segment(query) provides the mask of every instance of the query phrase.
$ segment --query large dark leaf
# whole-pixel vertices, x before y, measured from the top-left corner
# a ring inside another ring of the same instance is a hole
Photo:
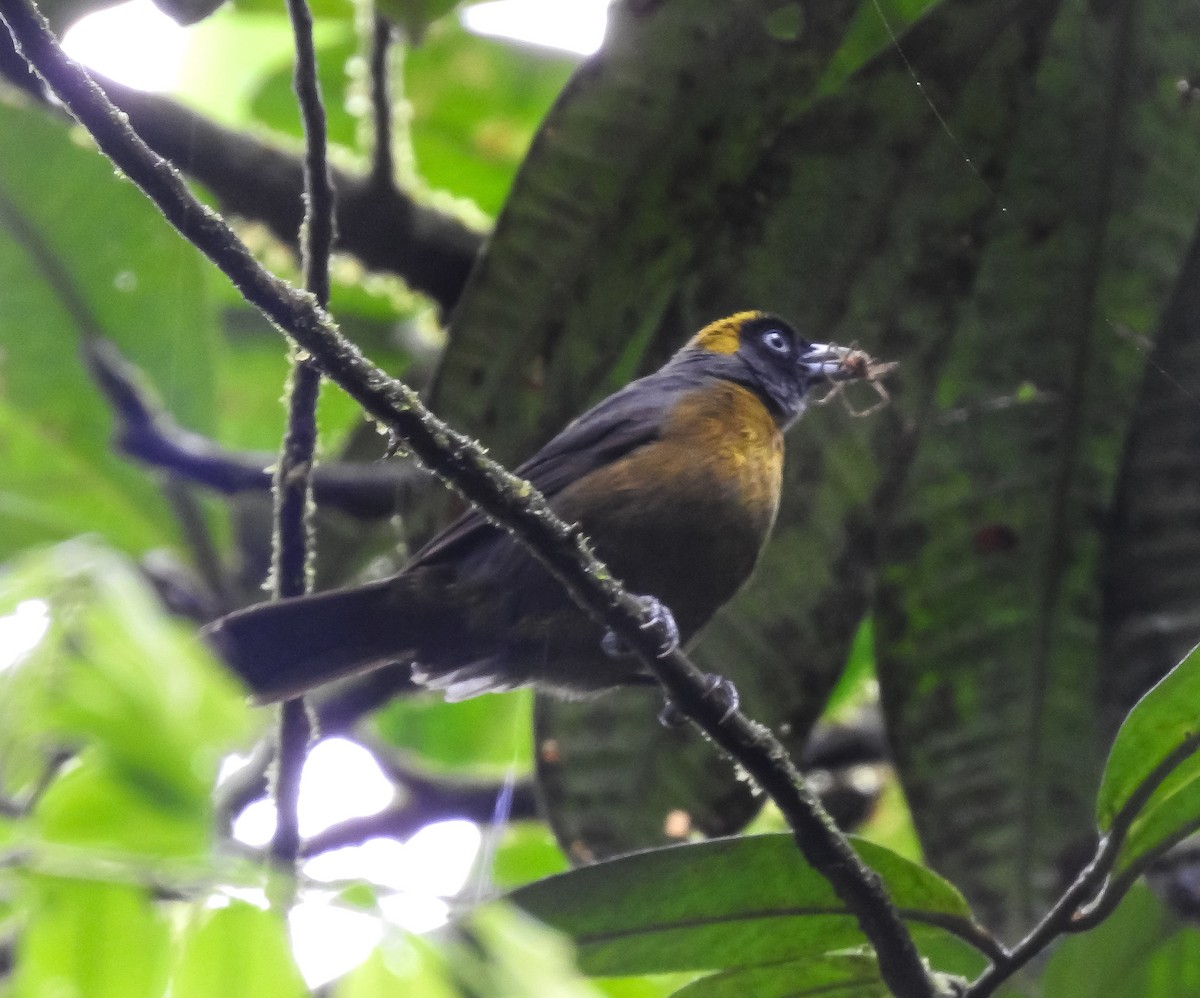
[[[1200,463],[1196,458],[1200,452],[1200,232],[1196,232],[1164,314],[1133,415],[1121,468],[1105,561],[1101,697],[1106,733],[1111,733],[1139,695],[1165,674],[1200,640]]]
[[[733,765],[687,727],[664,729],[656,719],[663,702],[651,689],[618,690],[588,704],[565,703],[539,696],[535,716],[535,755],[538,783],[550,823],[561,845],[576,863],[588,862],[648,845],[686,841],[699,833],[712,837],[732,834],[744,828],[760,809],[763,800],[736,771]]]
[[[776,534],[753,585],[702,637],[696,653],[709,669],[733,677],[748,710],[799,745],[821,708],[868,602],[875,504],[887,506],[911,454],[911,428],[921,416],[977,267],[995,197],[986,176],[1002,176],[1016,119],[1053,9],[1041,3],[940,3],[905,36],[903,56],[891,47],[846,79],[840,17],[862,14],[830,5],[793,42],[773,36],[742,7],[711,12],[695,38],[677,12],[628,15],[615,32],[612,51],[581,71],[555,108],[520,177],[487,256],[464,297],[439,385],[442,411],[476,429],[504,457],[550,430],[578,399],[659,360],[690,331],[715,315],[754,304],[797,318],[815,337],[864,342],[905,360],[904,373],[916,396],[902,417],[857,421],[836,407],[810,413],[791,439],[785,501]],[[754,808],[745,791],[699,742],[682,743],[689,759],[649,726],[652,708],[546,704],[539,709],[539,741],[553,743],[561,760],[600,760],[575,779],[565,763],[547,800],[565,841],[595,854],[663,839],[664,816],[681,809],[699,829],[715,814],[720,832],[738,826]],[[609,775],[604,794],[592,793],[602,768],[638,778]],[[972,164],[946,128],[971,139]],[[723,15],[738,19],[736,28],[715,30]],[[606,712],[602,746],[594,710]],[[655,60],[633,57],[639,49],[656,52]]]
[[[1181,108],[1171,86],[1196,30],[1197,11],[1171,2],[1064,4],[1035,78],[1036,98],[1021,121],[1016,157],[1005,179],[994,181],[1005,210],[991,230],[972,306],[948,350],[908,489],[893,511],[884,594],[878,615],[879,667],[894,747],[928,859],[965,891],[990,923],[1011,931],[1029,923],[1086,851],[1102,755],[1096,692],[1099,560],[1102,529],[1142,356],[1116,334],[1124,328],[1146,332],[1165,298],[1200,203],[1200,145],[1179,135]]]

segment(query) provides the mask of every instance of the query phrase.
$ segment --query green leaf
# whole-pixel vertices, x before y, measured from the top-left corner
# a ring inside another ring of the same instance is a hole
[[[41,795],[32,815],[32,826],[43,841],[72,846],[87,846],[94,850],[164,858],[205,856],[210,844],[211,812],[204,799],[182,800],[171,787],[158,782],[148,785],[138,779],[139,774],[117,770],[101,754],[89,750],[70,764]]]
[[[16,998],[38,998],[53,995],[105,998],[160,998],[167,983],[169,925],[150,900],[144,888],[129,885],[30,875],[24,880],[21,897],[26,920],[20,936],[13,982],[13,993]]]
[[[212,269],[195,250],[175,233],[151,204],[92,149],[73,140],[68,126],[38,109],[0,104],[0,146],[22,152],[0,159],[0,348],[4,356],[4,398],[23,423],[8,446],[19,447],[33,435],[46,436],[59,452],[52,461],[62,472],[89,473],[96,482],[83,494],[121,496],[138,512],[127,529],[113,529],[114,542],[145,548],[151,524],[159,544],[175,535],[174,526],[154,484],[110,450],[108,410],[78,360],[78,346],[84,336],[108,336],[147,373],[179,420],[202,432],[212,427],[214,318],[207,291]],[[0,508],[0,538],[28,532],[31,521],[39,521],[44,534],[73,527],[62,515],[61,497],[46,492],[44,512],[21,503],[9,511]],[[27,480],[32,472],[17,465],[15,482]]]
[[[685,974],[655,975],[628,977],[612,977],[597,979],[593,982],[598,993],[609,998],[667,998],[675,993],[681,984],[687,984],[695,975],[686,973]]]
[[[310,5],[313,18],[319,20],[340,20],[347,21],[353,18],[355,10],[351,0],[316,0]],[[267,0],[236,0],[234,6],[239,13],[246,13],[254,15],[273,15],[277,21],[281,30],[290,31],[288,20],[279,6]]]
[[[836,684],[830,692],[825,711],[826,718],[837,720],[849,720],[867,704],[877,700],[877,682],[875,674],[874,647],[874,628],[872,619],[868,617],[862,622],[855,635],[849,650],[847,664]]]
[[[91,542],[75,541],[25,556],[0,576],[0,615],[29,600],[48,603],[49,627],[39,643],[4,677],[19,693],[18,743],[87,745],[80,759],[56,778],[40,801],[34,814],[45,837],[59,841],[90,841],[137,850],[194,853],[207,842],[211,820],[210,793],[221,757],[247,736],[253,725],[241,691],[186,627],[166,617],[152,592],[126,560]],[[140,816],[146,825],[122,827],[121,808]]]
[[[557,998],[597,998],[597,989],[576,971],[570,944],[557,933],[534,921],[509,905],[498,903],[483,906],[472,913],[469,924],[470,937],[450,950],[447,962],[462,993],[479,995],[553,995]]]
[[[867,956],[841,955],[780,962],[706,976],[674,993],[679,998],[741,998],[752,995],[756,998],[800,998],[819,995],[831,998],[886,998],[890,993],[882,981],[875,960]]]
[[[202,910],[195,913],[184,934],[179,962],[172,976],[171,991],[173,998],[211,998],[215,995],[252,995],[256,998],[300,998],[309,994],[292,957],[286,924],[277,912],[265,911],[246,903],[232,900],[226,907]]]
[[[877,664],[890,739],[928,861],[962,889],[986,923],[1002,936],[1018,937],[1047,909],[1064,875],[1064,859],[1092,834],[1104,747],[1112,736],[1100,693],[1126,665],[1102,649],[1110,617],[1099,594],[1121,580],[1104,550],[1128,420],[1146,357],[1113,330],[1150,331],[1176,276],[1200,207],[1200,195],[1182,179],[1200,170],[1200,146],[1180,140],[1163,88],[1194,24],[1194,15],[1168,3],[1138,7],[1136,32],[1123,20],[1133,7],[1066,4],[1036,10],[1024,37],[1042,40],[1023,48],[1009,27],[997,34],[980,66],[1024,52],[1036,61],[1036,71],[1015,64],[952,106],[907,84],[913,102],[933,100],[974,163],[989,163],[989,196],[1006,210],[976,228],[972,252],[941,257],[966,270],[927,285],[938,299],[916,296],[908,320],[886,312],[888,326],[923,330],[949,316],[942,345],[904,369],[905,399],[919,399],[920,444],[889,517],[876,618]],[[1148,612],[1138,626],[1155,644],[1166,607],[1191,605],[1186,593],[1141,584],[1160,575],[1163,552],[1190,550],[1158,541],[1129,598]],[[930,248],[949,244],[931,238],[926,208],[913,201],[905,223],[891,210],[888,224],[913,232]],[[944,3],[913,29],[906,52],[934,68],[919,45],[933,40],[923,29],[955,9]],[[938,186],[961,174],[963,196],[980,177],[959,155],[957,164],[927,175]],[[1155,510],[1181,508],[1131,477],[1132,491],[1152,496]],[[980,141],[981,128],[1015,114],[993,143]],[[967,291],[960,309],[948,308],[944,292],[961,286]],[[1103,161],[1114,171],[1104,179],[1092,167]]]
[[[385,940],[362,964],[338,981],[333,991],[334,998],[378,998],[383,995],[404,994],[429,998],[458,998],[462,992],[455,987],[444,957],[421,937],[405,936],[398,939]]]
[[[606,975],[751,967],[823,954],[864,944],[864,937],[823,876],[803,862],[790,835],[769,835],[719,840],[643,852],[581,868],[519,889],[510,895],[512,901],[575,940],[581,968],[591,974]],[[855,849],[879,875],[911,926],[938,924],[970,931],[971,913],[958,891],[930,871],[872,843],[855,841]]]
[[[542,822],[507,822],[493,855],[489,850],[481,850],[479,861],[488,865],[483,871],[498,890],[508,890],[554,874],[565,873],[570,867],[552,834]]]
[[[1114,818],[1143,783],[1163,762],[1200,739],[1200,647],[1197,647],[1135,705],[1118,732],[1106,765],[1097,801],[1097,820],[1102,831],[1109,831]],[[1179,780],[1190,782],[1200,774],[1200,761],[1189,755],[1173,770],[1176,775],[1167,780],[1178,788]]]
[[[493,215],[500,209],[537,128],[564,85],[574,65],[573,61],[545,52],[522,49],[469,34],[451,18],[432,27],[421,46],[408,52],[405,59],[405,95],[412,107],[410,135],[418,174],[431,187],[473,200],[483,211]]]
[[[435,696],[395,699],[375,714],[373,721],[379,735],[389,744],[410,753],[429,769],[493,777],[528,774],[531,767],[531,750],[529,741],[531,697],[527,690],[499,696],[493,695],[452,703]]]
[[[899,39],[910,25],[930,9],[936,6],[942,0],[866,0],[861,5],[846,34],[817,86],[820,93],[833,93],[856,71],[881,52],[894,45],[900,44]]]
[[[1200,819],[1200,785],[1193,779],[1174,790],[1167,786],[1160,788],[1152,807],[1146,810],[1133,823],[1126,837],[1114,866],[1114,873],[1123,873],[1136,866],[1141,873],[1145,861],[1156,857],[1164,848],[1172,846],[1196,830]]]
[[[1132,825],[1118,860],[1118,868],[1125,868],[1146,852],[1180,832],[1190,830],[1200,818],[1200,759],[1195,752],[1200,743],[1200,648],[1196,648],[1143,697],[1133,709],[1118,732],[1105,769],[1097,801],[1097,821],[1102,832],[1110,831],[1114,820],[1151,774],[1173,758],[1175,767],[1148,798]]]
[[[96,465],[56,431],[39,422],[34,414],[22,411],[0,399],[0,464],[5,469],[0,489],[0,560],[10,557],[16,552],[43,543],[61,540],[88,531],[101,532],[113,545],[128,551],[143,551],[163,542],[163,523],[146,503],[139,501],[138,489],[124,489],[123,484],[98,472]]]

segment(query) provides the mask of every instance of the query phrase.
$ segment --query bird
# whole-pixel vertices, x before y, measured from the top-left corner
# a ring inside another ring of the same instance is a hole
[[[578,417],[515,471],[541,492],[559,517],[578,526],[611,572],[685,643],[747,582],[770,533],[781,499],[785,431],[800,418],[817,387],[862,377],[856,349],[808,341],[783,319],[762,311],[743,311],[714,321],[699,331],[657,371],[630,383]],[[654,682],[642,665],[573,602],[560,584],[512,536],[477,511],[468,511],[425,545],[397,575],[364,584],[251,606],[221,618],[206,628],[206,637],[261,704],[298,696],[331,681],[386,665],[408,662],[415,681],[453,700],[530,686],[565,699],[584,699],[612,688]]]

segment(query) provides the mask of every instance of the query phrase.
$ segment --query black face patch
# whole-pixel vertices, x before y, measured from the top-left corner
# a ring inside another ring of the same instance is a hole
[[[805,353],[811,346],[810,342],[798,334],[795,329],[782,319],[772,315],[760,315],[746,322],[741,329],[739,351],[748,357],[755,356],[769,363],[778,363],[789,369],[795,365],[797,358]]]
[[[777,410],[782,423],[789,425],[803,410],[803,398],[812,381],[809,371],[801,364],[801,358],[811,350],[812,344],[787,323],[775,315],[761,315],[745,322],[740,332],[738,353],[754,374],[760,391],[766,396]]]

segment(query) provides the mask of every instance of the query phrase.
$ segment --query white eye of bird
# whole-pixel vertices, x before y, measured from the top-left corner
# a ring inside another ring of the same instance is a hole
[[[781,354],[786,354],[790,352],[791,348],[791,344],[788,338],[782,331],[775,329],[771,329],[762,334],[761,341],[767,348],[773,352]]]

